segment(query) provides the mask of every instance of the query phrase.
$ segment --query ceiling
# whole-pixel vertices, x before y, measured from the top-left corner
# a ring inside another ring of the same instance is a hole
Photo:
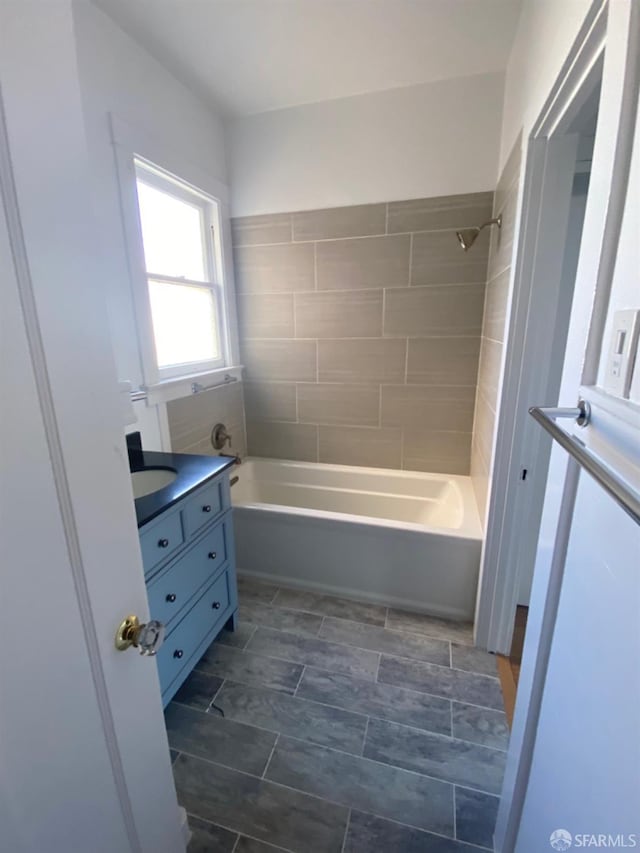
[[[244,115],[371,92],[484,73],[504,71],[515,32],[521,0],[93,0],[112,19],[193,90],[227,114]]]

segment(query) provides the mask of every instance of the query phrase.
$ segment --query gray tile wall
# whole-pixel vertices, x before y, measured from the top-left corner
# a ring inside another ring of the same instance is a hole
[[[511,275],[512,256],[520,172],[521,142],[518,138],[504,168],[495,193],[493,215],[502,214],[503,221],[501,230],[492,229],[482,329],[480,359],[476,397],[471,458],[471,473],[482,524],[485,525],[490,478],[493,466],[493,444],[497,418],[498,394],[502,371],[503,351],[506,333],[506,315]]]
[[[221,422],[225,424],[232,437],[232,447],[223,451],[247,455],[242,382],[232,384],[171,401],[167,405],[167,412],[172,450],[178,453],[182,452],[209,455],[217,455],[210,442],[211,430],[216,423]]]
[[[490,235],[485,231],[470,253],[461,252],[454,229],[480,223],[492,214],[493,193],[481,193],[322,210],[239,218],[232,221],[242,357],[246,369],[245,396],[248,450],[255,455],[323,462],[465,474],[469,472]],[[499,322],[496,305],[493,322]]]

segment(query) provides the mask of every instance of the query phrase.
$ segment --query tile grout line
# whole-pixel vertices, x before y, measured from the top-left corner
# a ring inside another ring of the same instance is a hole
[[[409,358],[410,338],[406,337],[405,340],[405,360],[404,381],[404,385],[408,385],[408,364]]]
[[[426,728],[404,722],[379,714],[346,708],[342,705],[324,702],[304,696],[299,696],[294,693],[288,693],[260,684],[254,684],[228,677],[225,681],[240,686],[274,693],[280,696],[297,699],[298,701],[336,710],[355,717],[374,719],[423,734],[428,734],[443,738],[481,747],[499,753],[507,753],[507,747],[502,748],[450,734],[430,728]],[[450,704],[450,714],[453,715],[453,704],[466,704],[471,707],[484,711],[493,711],[494,709],[462,703],[437,695],[420,693],[409,688],[396,688],[425,697],[431,698]],[[316,741],[311,741],[299,736],[285,734],[284,736],[311,743],[317,746],[326,748],[357,757],[357,753],[352,753],[338,747],[327,746]],[[269,728],[253,723],[242,722],[242,725],[247,725],[259,730],[272,733],[277,733],[275,729]],[[202,713],[208,712],[194,706],[179,702],[171,701],[180,706]],[[378,682],[381,686],[396,687],[382,682]],[[226,717],[233,722],[240,722],[231,717]],[[366,682],[370,684],[376,684],[376,682]],[[303,672],[300,677],[300,683],[302,680]]]
[[[283,635],[287,637],[291,636],[299,640],[316,640],[326,644],[340,646],[352,649],[357,652],[364,652],[392,657],[407,661],[412,661],[431,666],[436,666],[443,670],[459,672],[473,676],[493,679],[499,681],[498,676],[491,676],[471,670],[465,670],[454,668],[447,664],[443,664],[424,658],[410,656],[407,652],[401,653],[360,646],[342,640],[330,639],[316,635],[301,635],[292,631],[288,631],[266,625],[257,625],[256,627]],[[261,656],[273,658],[292,663],[302,664],[302,661],[283,658],[258,652]],[[442,640],[436,640],[440,642],[449,642]]]
[[[359,679],[369,684],[405,691],[414,694],[419,697],[436,700],[464,706],[505,716],[503,711],[489,707],[454,699],[436,694],[426,693],[410,688],[383,682],[378,682],[367,679]],[[243,681],[239,678],[228,677],[224,680],[247,687],[271,691],[280,695],[294,698],[294,694],[263,684]],[[295,695],[296,699],[309,702],[348,713],[358,716],[368,716],[365,712],[351,710],[341,705],[328,703]],[[440,735],[444,737],[448,736],[434,730],[421,728],[376,714],[369,714],[371,718],[378,719],[418,731]],[[350,678],[350,676],[312,665],[304,665],[304,668],[318,669],[324,672]],[[458,737],[454,739],[482,746],[487,745],[478,742]],[[490,749],[500,752],[506,752],[506,748],[486,746]],[[184,707],[200,710],[191,705],[179,702],[171,701]],[[203,674],[211,675],[208,671]],[[196,671],[203,673],[202,669]],[[273,731],[268,729],[264,731]],[[280,659],[270,658],[274,660]]]
[[[456,787],[454,783],[452,787],[453,789],[452,793],[453,805],[453,838],[457,840],[457,828],[456,805]]]
[[[351,806],[348,811],[347,820],[346,822],[344,835],[341,849],[341,853],[344,853],[348,835],[349,831],[350,824],[352,812]]]
[[[435,667],[446,672],[450,671],[481,679],[488,679],[499,682],[499,675],[490,675],[475,670],[463,669],[446,664],[437,663],[426,658],[413,657],[405,653],[395,652],[360,646],[340,640],[330,639],[316,635],[307,635],[259,624],[255,624],[255,628],[274,632],[287,637],[294,637],[299,640],[315,640],[328,645],[335,645],[353,649],[354,651],[382,655],[406,661],[416,662],[426,666]],[[302,661],[256,652],[246,646],[245,648],[219,643],[223,648],[233,648],[239,651],[246,651],[259,656],[294,664],[315,666],[313,664],[303,664]],[[454,700],[468,704],[477,704],[460,699]],[[248,642],[252,640],[255,635],[254,631]],[[215,676],[214,672],[207,673]],[[479,707],[492,707],[479,705]],[[447,642],[440,639],[439,642]],[[317,668],[325,668],[321,666]]]
[[[410,232],[409,251],[408,279],[407,287],[411,287],[412,274],[413,270],[413,252],[414,236],[414,232]]]
[[[231,827],[222,823],[218,823],[208,818],[204,818],[190,811],[186,811],[189,817],[193,817],[202,822],[215,827],[224,829],[239,836],[236,843],[237,845],[242,837],[253,840],[279,851],[284,851],[284,853],[295,853],[295,851],[262,840],[253,836],[248,833]]]
[[[292,294],[293,318],[293,340],[297,339],[297,332],[296,309],[296,291],[293,291]]]
[[[248,645],[253,637],[258,627],[258,625],[257,624],[253,624],[253,629],[242,647],[242,651],[246,650]]]
[[[318,292],[318,287],[317,264],[317,241],[313,241],[314,251],[314,292]]]
[[[265,775],[268,769],[280,737],[280,733],[276,733],[276,737],[271,751],[264,768],[262,774],[260,778],[265,780],[266,776]]]
[[[207,705],[206,713],[208,713],[214,703],[216,698],[222,689],[228,679],[224,678],[222,682],[218,688],[215,692],[208,706]]]
[[[360,756],[364,758],[364,752],[366,747],[366,743],[369,727],[371,716],[367,715],[365,724],[365,728],[363,736],[363,741]]]
[[[261,777],[243,770],[239,770],[216,761],[189,753],[182,753],[188,757],[207,764],[227,769],[244,776],[271,784],[284,789],[289,790],[320,801],[340,806],[344,808],[351,808],[343,803],[265,777]],[[411,828],[443,838],[454,840],[452,836],[439,833],[434,830],[406,823],[372,811],[366,813],[405,827]],[[456,784],[434,777],[426,777],[422,774],[418,774],[413,771],[402,768],[396,768],[392,765],[388,765],[366,758],[361,760],[368,761],[387,768],[398,769],[415,776],[419,776],[453,788]],[[498,799],[500,795],[467,786],[458,786],[469,790],[484,794]],[[346,754],[357,759],[358,755]],[[194,813],[195,818],[199,816]],[[299,740],[297,737],[292,739]],[[237,832],[239,830],[230,830]]]
[[[275,591],[272,598],[270,602],[267,603],[268,606],[273,606],[281,590],[281,588],[280,587],[276,587]]]
[[[458,673],[475,678],[486,679],[499,683],[500,680],[498,675],[491,675],[473,670],[463,669],[445,664],[437,663],[426,658],[412,657],[405,653],[393,652],[369,648],[338,640],[332,640],[316,635],[300,635],[294,632],[271,627],[267,625],[256,625],[256,630],[260,628],[265,631],[270,631],[282,635],[287,638],[294,637],[299,640],[314,640],[329,645],[339,646],[352,649],[357,652],[365,652],[371,654],[383,655],[387,657],[398,659],[402,661],[413,662],[430,667],[436,667],[440,670],[447,672]],[[238,651],[247,651],[258,656],[293,664],[314,666],[314,664],[306,664],[299,660],[290,659],[255,651],[247,646],[242,649],[222,643],[218,644],[225,648],[234,648]],[[465,704],[470,704],[489,709],[493,706],[487,705],[481,705],[458,698],[454,700]],[[329,670],[340,674],[341,670]],[[256,632],[254,632],[249,641],[253,640]],[[449,642],[444,640],[437,640],[437,638],[430,638],[442,642]],[[208,674],[215,675],[215,672],[209,671]],[[447,699],[452,699],[452,696],[446,696]],[[347,675],[351,675],[351,673],[341,673]],[[415,691],[418,692],[429,692],[427,691]],[[321,669],[326,667],[319,666]],[[355,677],[364,677],[356,675]]]
[[[299,688],[303,678],[306,668],[306,664],[304,664],[303,663],[301,672],[295,689],[293,694],[293,697],[298,698],[297,696],[297,692]],[[304,700],[307,701],[309,700]]]

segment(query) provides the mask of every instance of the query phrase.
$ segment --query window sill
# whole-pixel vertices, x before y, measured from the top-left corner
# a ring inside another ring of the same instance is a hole
[[[164,380],[144,388],[147,399],[147,405],[154,405],[189,396],[210,389],[210,386],[217,387],[223,387],[232,383],[242,381],[242,365],[237,365]],[[203,386],[194,391],[193,385]]]

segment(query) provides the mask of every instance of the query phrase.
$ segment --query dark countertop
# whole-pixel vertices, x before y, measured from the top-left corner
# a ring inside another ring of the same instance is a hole
[[[173,482],[157,491],[135,500],[135,506],[138,528],[143,526],[184,497],[195,490],[209,479],[232,467],[235,463],[234,459],[224,457],[168,453],[152,451],[143,451],[136,458],[132,471],[142,470],[146,468],[169,468],[177,471],[178,475]]]

